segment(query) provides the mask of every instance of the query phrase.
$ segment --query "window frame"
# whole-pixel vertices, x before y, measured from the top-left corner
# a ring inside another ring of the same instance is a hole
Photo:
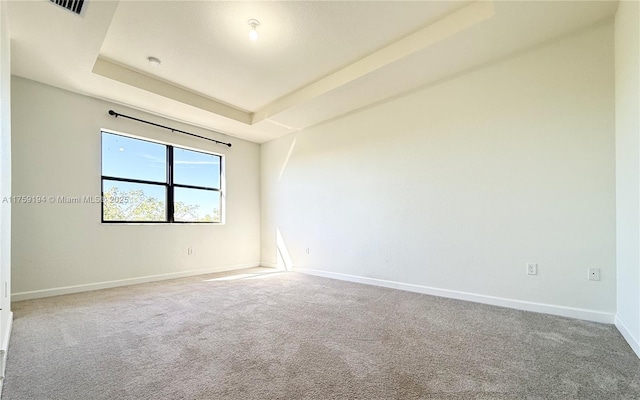
[[[225,181],[224,177],[225,155],[209,151],[170,143],[106,129],[100,129],[100,146],[101,160],[100,164],[101,174],[101,199],[101,224],[199,224],[222,225],[225,221],[224,215],[225,197],[224,193]],[[102,157],[103,157],[102,144],[103,134],[121,136],[130,139],[138,140],[155,144],[159,144],[165,146],[165,154],[166,158],[165,163],[166,175],[165,182],[150,181],[141,179],[133,179],[104,175]],[[105,180],[112,181],[161,186],[165,187],[165,220],[151,221],[123,220],[104,220],[104,186]],[[219,188],[195,185],[179,184],[174,184],[174,148],[205,154],[218,157],[219,163]],[[219,221],[176,221],[174,214],[174,188],[181,188],[219,192]]]

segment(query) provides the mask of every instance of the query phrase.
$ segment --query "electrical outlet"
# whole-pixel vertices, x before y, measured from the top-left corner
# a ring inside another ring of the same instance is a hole
[[[308,248],[307,247],[305,251],[307,252],[305,253],[309,255],[310,253],[310,249]]]
[[[588,280],[597,281],[601,280],[600,279],[600,269],[598,268],[588,268]]]
[[[528,263],[526,264],[527,270],[527,274],[530,275],[537,275],[537,271],[538,267],[537,263]]]
[[[190,246],[187,250],[187,255],[193,255],[193,248],[191,247]]]

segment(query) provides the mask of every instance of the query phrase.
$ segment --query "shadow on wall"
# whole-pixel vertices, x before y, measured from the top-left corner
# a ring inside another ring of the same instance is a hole
[[[296,145],[297,137],[295,137],[291,145],[287,155],[282,166],[279,176],[279,180],[281,180],[283,174],[286,168],[290,158]]]

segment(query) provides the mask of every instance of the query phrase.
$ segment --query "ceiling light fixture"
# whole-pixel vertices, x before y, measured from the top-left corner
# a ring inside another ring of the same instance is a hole
[[[148,57],[148,61],[152,66],[157,67],[161,65],[161,61],[158,58],[154,57]]]
[[[260,24],[259,20],[253,19],[249,19],[248,23],[251,28],[249,32],[249,37],[252,41],[256,41],[258,37],[258,33],[256,29]]]

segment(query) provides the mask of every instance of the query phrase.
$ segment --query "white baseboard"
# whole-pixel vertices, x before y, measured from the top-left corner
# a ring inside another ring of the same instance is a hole
[[[203,269],[176,272],[133,278],[94,283],[70,286],[30,291],[15,293],[11,297],[12,302],[61,295],[82,292],[97,290],[150,282],[214,273],[256,267],[260,266],[259,262],[240,264],[229,266],[215,267]]]
[[[638,357],[640,358],[640,341],[631,331],[619,316],[620,315],[615,315],[615,325],[624,338]]]
[[[278,268],[278,267],[277,263],[265,262],[261,262],[260,265],[264,267],[274,268]]]
[[[306,274],[384,287],[419,293],[498,306],[521,310],[554,315],[603,323],[613,324],[614,320],[614,314],[600,311],[547,304],[505,298],[431,287],[378,279],[310,269],[294,267],[294,271]]]

